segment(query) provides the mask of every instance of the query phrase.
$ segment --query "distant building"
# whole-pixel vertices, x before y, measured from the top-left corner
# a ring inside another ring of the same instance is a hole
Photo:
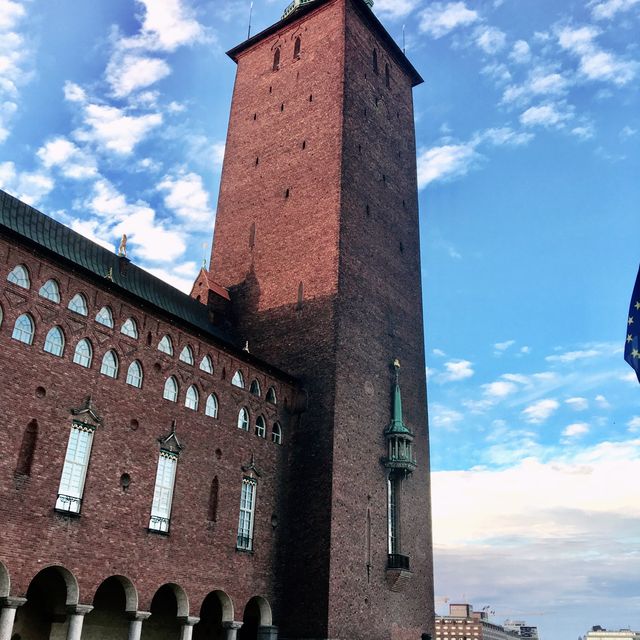
[[[506,630],[503,626],[490,622],[486,611],[473,611],[472,605],[466,604],[450,604],[448,616],[436,616],[435,623],[435,640],[512,640],[519,637],[517,633]]]
[[[584,640],[640,640],[640,632],[629,629],[607,630],[598,625],[591,627],[593,628],[584,635]]]
[[[536,626],[527,625],[525,621],[517,620],[506,620],[503,626],[506,631],[514,632],[518,637],[533,640],[538,640],[538,630]]]

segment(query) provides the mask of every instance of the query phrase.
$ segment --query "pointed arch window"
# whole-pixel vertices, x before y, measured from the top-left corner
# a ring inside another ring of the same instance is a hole
[[[20,342],[30,345],[33,343],[35,328],[34,322],[29,314],[22,314],[16,319],[12,334],[12,338]]]
[[[104,355],[102,360],[100,372],[108,377],[116,378],[118,373],[118,358],[116,352],[112,350],[108,350]]]
[[[28,270],[25,265],[19,264],[12,269],[7,276],[7,280],[12,283],[16,285],[25,289],[30,289],[31,284]]]
[[[249,415],[248,410],[244,407],[242,407],[238,414],[237,427],[242,430],[249,431]]]
[[[79,421],[73,421],[61,477],[55,509],[59,511],[76,514],[80,513],[87,470],[93,441],[94,427]]]
[[[280,62],[280,49],[279,47],[274,50],[273,65],[272,69],[273,71],[277,71],[279,70]]]
[[[177,402],[178,393],[179,389],[177,381],[174,376],[170,376],[166,381],[164,387],[163,394],[163,398],[168,400],[172,402]]]
[[[171,339],[169,335],[164,335],[158,344],[158,350],[164,353],[172,356],[174,352],[173,349],[173,344]]]
[[[294,47],[294,52],[293,56],[295,60],[296,59],[300,58],[301,48],[301,37],[299,36],[295,38]]]
[[[245,386],[244,377],[241,371],[237,370],[234,374],[231,382],[233,386],[244,389]]]
[[[282,429],[280,424],[277,422],[273,424],[272,433],[272,442],[278,445],[282,445]]]
[[[107,327],[112,328],[114,327],[114,323],[112,311],[108,306],[103,306],[98,312],[95,317],[95,321],[100,324]]]
[[[56,280],[50,279],[43,284],[39,290],[39,296],[46,299],[56,303],[60,303],[60,293],[59,286]]]
[[[242,483],[239,520],[237,542],[237,548],[241,550],[251,550],[253,547],[253,534],[257,483],[254,478],[244,477]]]
[[[266,424],[265,420],[263,416],[259,416],[256,420],[255,431],[256,436],[262,438],[266,438]]]
[[[185,398],[185,405],[186,407],[195,411],[198,409],[199,399],[199,394],[197,389],[195,385],[191,385],[187,390]]]
[[[214,418],[218,418],[218,400],[215,394],[212,393],[208,396],[205,407],[205,415]]]
[[[268,390],[266,396],[266,402],[275,405],[277,404],[277,399],[275,390],[273,386],[270,386]]]
[[[90,341],[85,338],[78,342],[74,351],[73,362],[83,367],[88,368],[91,366],[92,358],[92,347]]]
[[[212,361],[210,355],[205,355],[202,359],[199,368],[206,373],[213,374],[214,370]]]
[[[133,387],[140,388],[142,387],[143,376],[143,372],[142,367],[139,361],[135,360],[129,365],[126,378],[126,383]]]
[[[139,335],[136,321],[132,318],[128,318],[123,324],[120,330],[122,334],[127,336],[133,338],[137,339]]]
[[[87,316],[88,314],[88,308],[86,299],[83,294],[77,292],[68,303],[68,309],[80,315]]]
[[[44,351],[53,355],[60,357],[63,355],[64,347],[64,335],[60,327],[54,326],[49,331],[46,336],[44,346]]]
[[[373,48],[372,55],[373,70],[377,75],[378,71],[378,57],[377,50]]]
[[[179,360],[187,364],[192,365],[194,364],[194,357],[192,348],[188,345],[185,345],[181,352],[179,356]]]
[[[261,390],[260,385],[257,379],[255,379],[251,382],[250,389],[250,393],[255,396],[260,397],[261,395]]]

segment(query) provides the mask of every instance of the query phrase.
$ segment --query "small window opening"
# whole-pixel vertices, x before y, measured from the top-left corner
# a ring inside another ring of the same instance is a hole
[[[378,60],[377,51],[375,48],[372,53],[373,69],[376,74],[378,73]]]
[[[208,511],[208,520],[214,522],[217,520],[218,503],[219,481],[216,475],[211,482]]]
[[[301,43],[301,39],[302,38],[298,37],[295,39],[294,48],[294,54],[293,52],[294,59],[298,59],[300,57]]]
[[[272,86],[270,86],[269,88],[269,92],[271,95],[272,91]]]
[[[383,179],[383,183],[386,184],[386,176],[384,173],[382,177]]]
[[[385,63],[385,83],[387,88],[390,88],[390,72],[389,65]]]
[[[370,207],[367,203],[366,208],[366,215],[369,216],[370,214]]]
[[[38,434],[38,425],[37,420],[33,419],[28,424],[23,435],[17,465],[15,471],[15,475],[31,476],[31,470]]]
[[[309,102],[312,102],[313,100],[313,94],[310,94],[309,98]]]
[[[253,119],[254,121],[257,120],[257,113],[254,113],[253,115]]]
[[[402,201],[402,204],[403,208],[407,206],[406,205],[404,198]]]
[[[284,110],[284,103],[281,103],[280,111],[283,112]]]
[[[300,281],[298,286],[297,303],[298,308],[299,310],[302,306],[304,297],[304,286],[302,281]]]
[[[273,66],[273,71],[277,71],[279,70],[280,60],[280,48],[276,48],[275,53],[274,51]]]
[[[304,139],[302,143],[302,148],[303,150],[306,149],[306,142]]]
[[[374,100],[376,108],[377,106],[378,108],[379,101],[380,100],[376,97]]]
[[[259,162],[259,157],[256,157],[255,160],[255,166],[258,166]]]
[[[365,106],[364,111],[364,116],[367,117],[367,110]]]
[[[361,153],[362,152],[362,148],[360,144],[359,143],[358,148],[359,153]]]
[[[289,198],[290,192],[291,191],[287,188],[285,192],[285,198]]]
[[[253,249],[255,245],[256,231],[256,225],[254,221],[251,226],[250,231],[249,242],[249,246],[252,250]]]
[[[399,246],[400,253],[403,253],[404,251],[404,246],[402,242],[401,243],[400,241]]]

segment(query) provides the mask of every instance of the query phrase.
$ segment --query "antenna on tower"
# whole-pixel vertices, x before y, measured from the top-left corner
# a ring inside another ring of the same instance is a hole
[[[250,38],[251,30],[252,8],[253,10],[253,1],[251,1],[250,6],[249,18],[248,31],[247,39],[249,39]]]
[[[405,26],[403,23],[402,30],[402,36],[403,52],[406,56],[405,36]]]

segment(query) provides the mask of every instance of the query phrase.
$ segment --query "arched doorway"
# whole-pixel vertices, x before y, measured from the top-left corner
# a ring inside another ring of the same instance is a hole
[[[183,589],[175,584],[165,584],[157,590],[152,600],[150,609],[151,615],[142,625],[141,640],[179,640],[181,633],[181,625],[177,617],[187,616],[189,611],[187,598]]]
[[[75,578],[65,567],[53,566],[42,570],[32,579],[26,594],[27,602],[17,610],[13,631],[14,635],[31,640],[48,640],[52,638],[65,638],[68,622],[66,607],[78,603],[78,586]]]
[[[102,640],[106,638],[110,640],[128,640],[129,620],[127,611],[137,611],[137,594],[135,588],[129,579],[123,576],[112,576],[103,581],[97,590],[93,602],[94,609],[85,617],[82,634],[83,640]]]
[[[272,617],[270,605],[266,599],[259,596],[255,596],[249,600],[244,610],[243,623],[238,635],[239,640],[257,640],[258,636],[258,628],[262,626],[270,626],[272,623]]]
[[[224,640],[226,634],[222,624],[225,622],[233,622],[234,612],[232,601],[225,592],[217,590],[212,592],[207,595],[202,604],[200,611],[200,621],[194,626],[193,635],[193,640]]]

